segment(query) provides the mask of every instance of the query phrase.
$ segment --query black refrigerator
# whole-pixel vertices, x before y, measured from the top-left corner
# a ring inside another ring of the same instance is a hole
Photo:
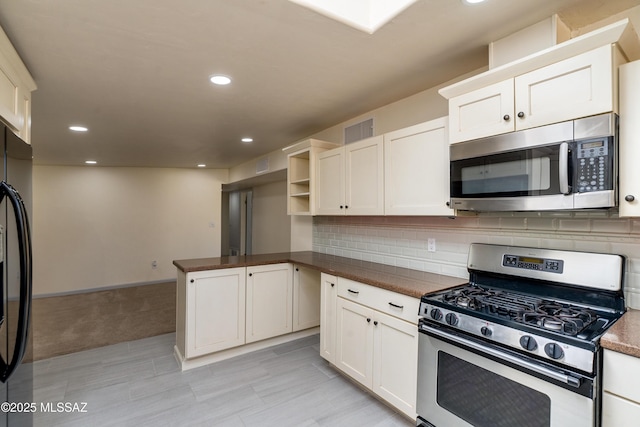
[[[32,285],[32,265],[30,227],[29,221],[32,205],[32,147],[20,139],[9,129],[0,122],[0,146],[3,153],[0,174],[0,279],[3,296],[0,320],[0,404],[0,426],[29,426],[33,424],[33,413],[38,410],[33,399],[33,379],[31,317]]]

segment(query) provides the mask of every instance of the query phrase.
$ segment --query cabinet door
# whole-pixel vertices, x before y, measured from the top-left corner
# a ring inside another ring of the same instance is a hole
[[[357,381],[369,388],[372,388],[373,348],[373,329],[372,324],[373,310],[342,298],[337,298],[337,322],[336,345],[336,357],[335,364],[338,368]]]
[[[346,145],[345,150],[346,173],[345,182],[345,210],[347,215],[382,215],[384,211],[384,172],[383,156],[384,144],[382,135]]]
[[[320,324],[320,310],[321,288],[320,271],[298,266],[294,266],[293,277],[293,332],[306,329],[316,327]]]
[[[418,347],[418,330],[416,325],[375,311],[374,318],[373,383],[372,389],[375,393],[412,418],[416,418],[417,367]]]
[[[344,215],[345,210],[344,193],[344,147],[339,148],[326,151],[318,154],[317,159],[316,175],[317,177],[315,190],[316,194],[316,214],[323,215]]]
[[[245,340],[245,267],[193,273],[188,274],[186,280],[187,293],[186,298],[187,302],[186,349],[185,357],[190,358],[199,356],[244,344]]]
[[[320,324],[320,355],[329,362],[335,364],[336,342],[336,329],[337,315],[336,311],[337,297],[337,277],[325,273],[321,273],[321,301]]]
[[[456,97],[449,99],[449,143],[454,143],[513,131],[515,127],[514,122],[514,94],[513,79],[509,79]]]
[[[619,213],[620,217],[640,217],[640,169],[637,164],[640,154],[640,97],[640,60],[620,66],[619,71],[620,84],[619,93],[620,128],[619,133]]]
[[[515,93],[516,129],[524,129],[577,118],[613,111],[613,46],[607,45],[602,47],[539,69],[515,78]]]
[[[385,215],[450,215],[454,212],[446,205],[449,198],[449,149],[447,127],[447,117],[438,119],[393,132],[384,135]]]
[[[293,301],[292,292],[293,288],[292,277],[292,265],[287,263],[247,267],[246,331],[246,342],[249,343],[292,332],[292,309]]]

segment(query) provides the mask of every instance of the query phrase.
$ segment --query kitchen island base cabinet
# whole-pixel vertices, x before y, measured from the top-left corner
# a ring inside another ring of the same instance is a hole
[[[417,301],[413,298],[399,295],[345,279],[339,279],[336,307],[335,356],[335,366],[356,381],[360,383],[410,417],[415,419],[416,413],[418,335],[417,324]],[[392,303],[403,308],[397,312],[400,318],[387,314],[371,307],[383,307]],[[364,305],[339,296],[346,290],[354,295],[354,298],[371,305]],[[414,308],[411,322],[404,319],[409,313],[402,313],[406,305],[407,310]],[[407,299],[413,300],[408,303],[398,304],[394,301],[403,301]]]
[[[632,427],[640,424],[640,389],[638,385],[640,381],[640,359],[632,356],[605,349],[603,359],[603,392],[602,415],[602,427]]]
[[[189,272],[178,270],[176,297],[176,342],[174,354],[183,371],[309,336],[319,333],[320,312],[320,271],[296,266],[297,274],[293,274],[294,266],[288,262],[255,266],[235,267]]]
[[[249,343],[292,332],[293,291],[292,270],[292,265],[288,263],[247,267],[246,290],[246,342]]]
[[[245,340],[245,268],[232,268],[223,270],[183,273],[178,275],[178,287],[177,296],[178,310],[182,307],[186,307],[186,313],[178,313],[177,322],[177,342],[179,349],[186,358],[192,358],[244,344]]]

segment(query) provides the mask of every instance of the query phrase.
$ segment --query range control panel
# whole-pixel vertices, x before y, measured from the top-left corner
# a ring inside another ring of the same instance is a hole
[[[574,189],[581,193],[608,190],[612,189],[612,175],[611,171],[612,165],[608,138],[587,141],[581,141],[576,143],[576,165],[575,178],[576,185]]]
[[[563,271],[563,260],[555,259],[540,258],[536,257],[504,254],[503,259],[502,266],[521,269],[543,271],[561,274]]]

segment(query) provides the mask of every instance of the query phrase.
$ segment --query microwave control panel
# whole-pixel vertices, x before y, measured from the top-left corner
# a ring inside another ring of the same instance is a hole
[[[576,156],[575,183],[574,190],[581,193],[599,191],[612,190],[612,174],[613,163],[610,155],[609,138],[596,139],[598,140],[580,141],[576,142],[575,150]]]

